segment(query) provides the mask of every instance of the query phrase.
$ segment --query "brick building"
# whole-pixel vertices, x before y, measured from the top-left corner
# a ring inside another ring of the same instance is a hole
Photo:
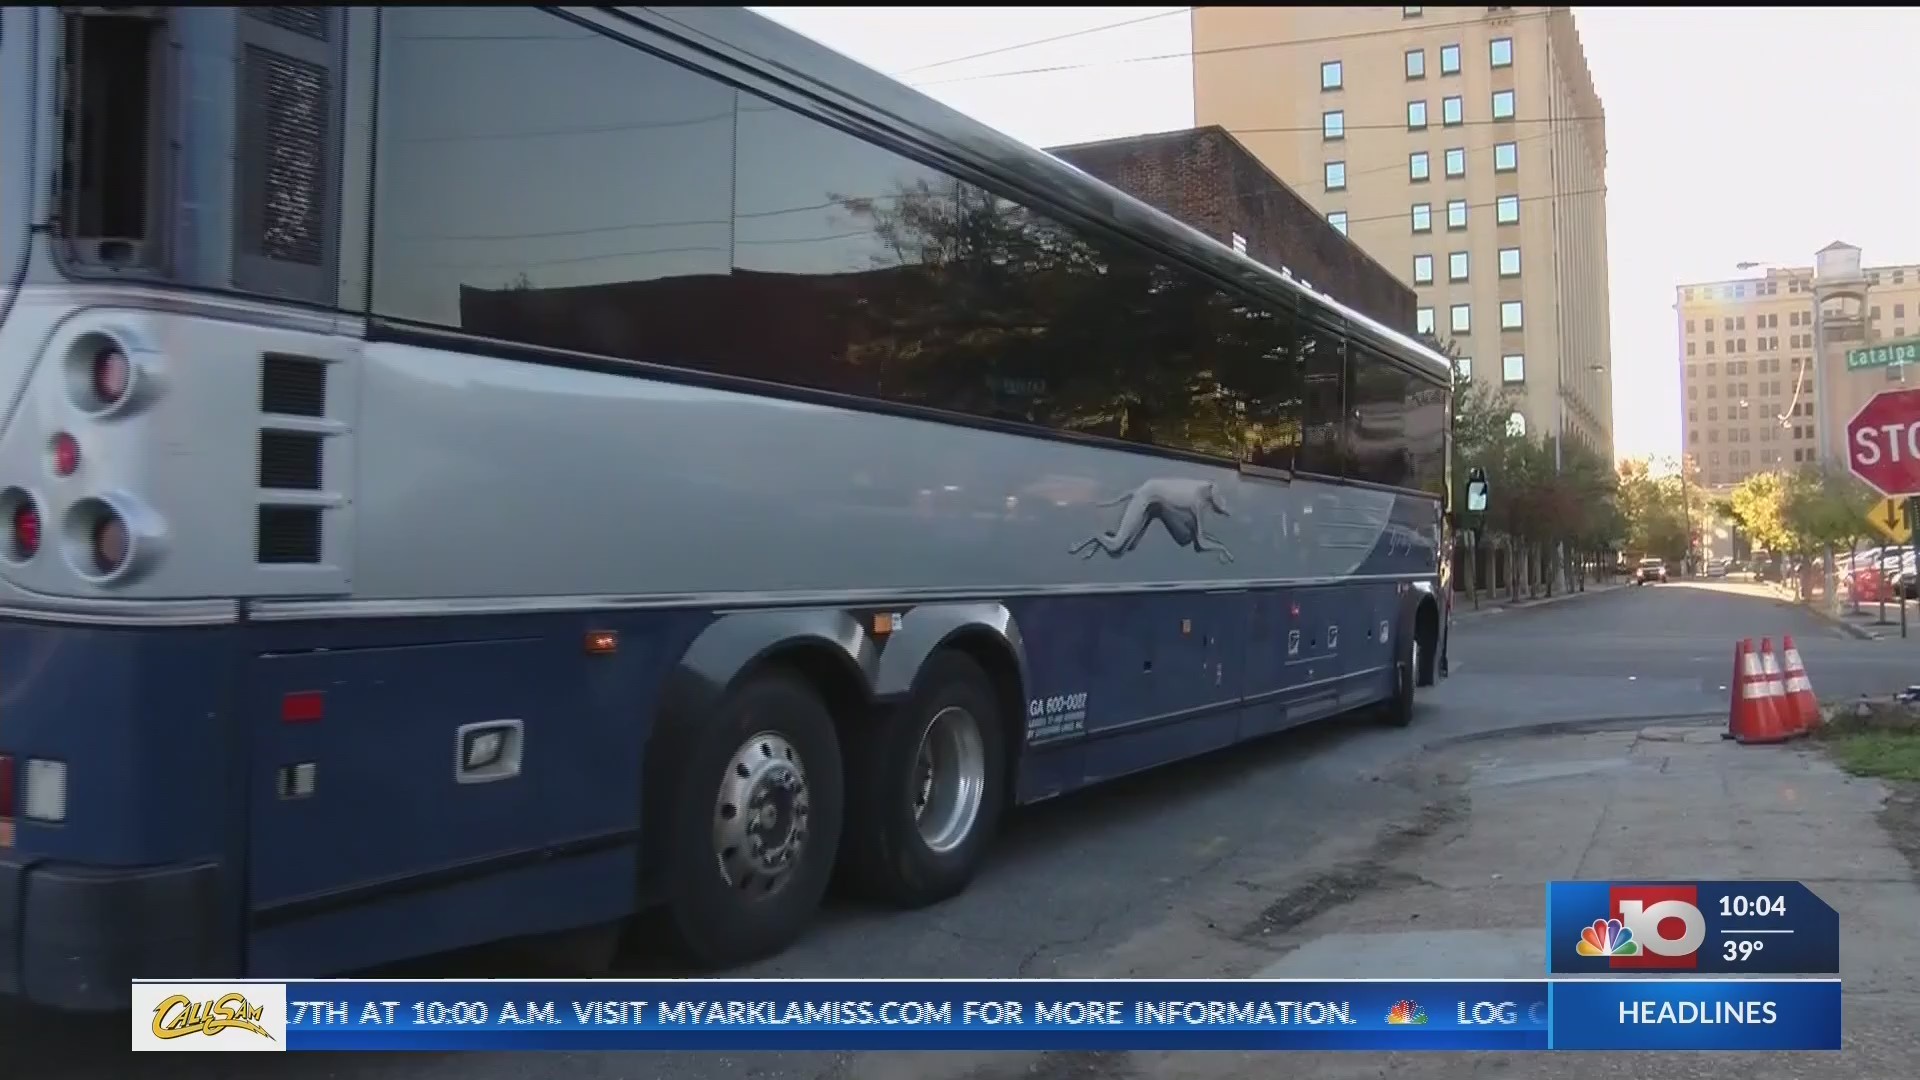
[[[1347,238],[1338,217],[1331,221],[1274,175],[1224,127],[1206,127],[1051,148],[1048,152],[1224,243],[1231,244],[1270,266],[1288,271],[1345,304],[1395,330],[1411,335],[1416,332],[1416,292]]]

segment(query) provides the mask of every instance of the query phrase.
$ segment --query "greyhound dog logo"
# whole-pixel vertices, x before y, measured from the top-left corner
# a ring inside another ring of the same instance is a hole
[[[1119,521],[1110,533],[1092,535],[1071,548],[1068,553],[1090,559],[1097,550],[1104,550],[1109,557],[1118,558],[1134,550],[1156,520],[1180,547],[1190,547],[1197,553],[1214,553],[1221,563],[1234,562],[1233,554],[1221,543],[1203,532],[1209,512],[1232,517],[1221,501],[1214,482],[1174,478],[1148,480],[1132,491],[1096,505],[1103,508],[1126,504]]]

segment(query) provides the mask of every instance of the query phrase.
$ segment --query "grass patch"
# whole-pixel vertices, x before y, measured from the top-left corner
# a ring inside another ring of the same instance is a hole
[[[1816,737],[1843,768],[1854,774],[1910,783],[1920,784],[1920,707],[1900,702],[1853,703],[1827,709],[1823,726],[1816,733]]]
[[[1893,780],[1920,783],[1920,733],[1880,730],[1868,731],[1838,732],[1824,740],[1829,752],[1842,767],[1855,774]]]

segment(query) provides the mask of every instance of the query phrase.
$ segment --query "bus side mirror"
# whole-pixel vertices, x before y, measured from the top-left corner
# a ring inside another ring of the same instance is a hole
[[[1475,467],[1470,474],[1466,490],[1467,511],[1471,513],[1480,513],[1485,511],[1488,503],[1490,488],[1483,470]]]

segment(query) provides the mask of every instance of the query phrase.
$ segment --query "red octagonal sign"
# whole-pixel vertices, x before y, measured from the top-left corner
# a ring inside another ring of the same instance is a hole
[[[1848,424],[1846,430],[1849,468],[1856,476],[1891,499],[1920,494],[1920,389],[1882,391],[1864,405]]]

